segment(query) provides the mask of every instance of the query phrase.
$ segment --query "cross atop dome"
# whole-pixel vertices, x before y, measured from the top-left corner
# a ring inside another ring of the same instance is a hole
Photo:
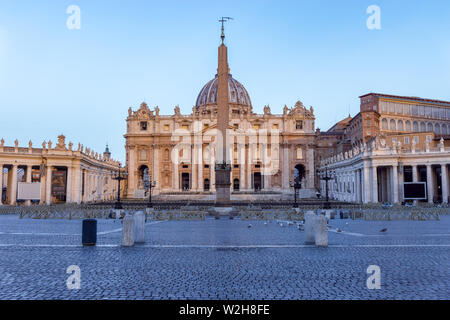
[[[225,35],[224,32],[224,22],[227,22],[229,20],[233,20],[233,18],[229,17],[221,17],[223,18],[219,19],[219,22],[221,22],[221,34],[222,44],[224,44]]]

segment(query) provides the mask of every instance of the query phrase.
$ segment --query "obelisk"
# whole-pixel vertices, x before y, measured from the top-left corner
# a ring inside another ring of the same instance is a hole
[[[218,79],[217,100],[217,127],[218,131],[216,144],[218,149],[216,153],[217,157],[215,167],[215,172],[216,176],[215,180],[216,188],[216,206],[226,207],[230,201],[230,188],[231,184],[230,180],[231,166],[230,161],[227,135],[227,131],[229,124],[229,89],[228,84],[230,72],[227,59],[227,48],[224,43],[224,38],[225,38],[223,25],[224,19],[222,17],[222,36],[221,34],[222,42],[218,49],[218,66],[217,75]]]

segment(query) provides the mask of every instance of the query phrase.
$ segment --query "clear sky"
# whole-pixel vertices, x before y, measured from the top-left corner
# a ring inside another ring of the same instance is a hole
[[[0,135],[8,146],[18,137],[20,146],[26,146],[30,138],[36,146],[41,146],[43,140],[56,142],[58,135],[62,133],[76,145],[80,142],[101,153],[108,141],[114,158],[123,161],[127,111],[130,106],[135,110],[144,99],[152,107],[159,105],[162,114],[172,114],[175,105],[179,105],[183,113],[190,113],[200,90],[215,75],[217,66],[217,48],[220,43],[219,16],[229,16],[235,19],[226,25],[226,43],[229,49],[229,62],[232,75],[246,87],[252,100],[254,111],[260,113],[267,103],[274,113],[281,113],[284,105],[292,107],[297,100],[314,107],[317,127],[326,130],[348,114],[355,115],[359,110],[359,95],[371,92],[416,96],[450,101],[450,1],[363,0],[357,1],[309,1],[229,0],[225,1],[169,0],[162,1],[48,0],[0,0]],[[81,29],[69,30],[65,24],[69,16],[66,12],[68,5],[78,5],[81,11]],[[369,30],[365,23],[370,16],[366,11],[370,4],[381,8],[381,30]]]

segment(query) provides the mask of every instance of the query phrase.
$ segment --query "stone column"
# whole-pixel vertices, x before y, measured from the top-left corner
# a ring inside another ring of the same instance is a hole
[[[418,182],[418,169],[417,165],[412,165],[412,172],[413,182]]]
[[[441,170],[442,188],[442,202],[444,203],[448,203],[449,192],[448,173],[447,165],[445,164],[441,164]]]
[[[179,183],[179,167],[178,163],[173,163],[174,167],[173,174],[174,174],[173,179],[173,187],[174,191],[179,191],[180,188]]]
[[[393,203],[397,203],[399,202],[398,185],[398,167],[395,163],[395,165],[393,165],[391,169],[392,175],[392,183],[391,185],[392,187]]]
[[[159,148],[158,146],[154,146],[153,151],[153,175],[152,180],[155,181],[156,181],[156,186],[153,191],[154,194],[158,194],[161,189],[161,184],[159,176],[159,160],[160,162],[159,155]]]
[[[18,167],[17,165],[13,165],[12,168],[12,177],[11,186],[7,186],[10,187],[11,187],[11,196],[10,203],[11,205],[15,205],[16,204],[17,194],[17,187],[18,183],[17,178],[17,173]]]
[[[129,173],[128,180],[128,190],[127,194],[132,196],[130,197],[134,197],[134,191],[136,187],[136,178],[135,173],[136,175],[135,160],[135,148],[133,147],[129,147],[128,152],[129,152],[128,173]]]
[[[290,191],[289,178],[289,166],[290,168],[289,159],[289,149],[283,143],[283,153],[282,172],[282,188],[286,190]]]
[[[363,199],[362,194],[363,193],[362,188],[362,171],[360,168],[358,171],[358,178],[357,182],[358,190],[358,195],[357,202],[361,203]]]
[[[75,167],[74,172],[74,188],[72,194],[73,198],[72,199],[74,203],[80,204],[81,202],[81,174],[80,169],[79,167]]]
[[[201,145],[199,145],[197,153],[197,163],[198,161],[197,168],[198,181],[197,184],[197,190],[201,192],[204,191],[203,176],[203,166],[204,168],[203,159],[203,146]]]
[[[193,191],[197,191],[197,171],[198,173],[197,164],[197,159],[196,146],[195,143],[191,149],[191,190]]]
[[[263,182],[263,190],[267,190],[270,189],[269,175],[263,175],[262,178],[264,179]],[[263,174],[263,173],[264,171],[265,170],[261,170],[263,171],[261,174]]]
[[[377,170],[377,166],[373,165],[372,168],[372,202],[377,203],[378,201],[378,181]]]
[[[52,166],[47,166],[46,179],[46,193],[45,197],[46,201],[45,201],[47,205],[50,205],[51,203],[51,182]]]
[[[307,180],[307,188],[315,188],[315,173],[314,154],[314,149],[310,148],[308,148],[306,154],[307,152],[307,158],[309,170],[309,176]]]
[[[3,164],[0,164],[0,206],[3,205],[3,178],[4,174],[3,169],[4,171],[3,167]]]
[[[26,181],[27,183],[31,183],[32,177],[32,166],[30,165],[29,164],[26,168]],[[31,205],[31,200],[26,200],[26,205],[29,206]]]
[[[363,202],[365,203],[369,203],[371,199],[370,189],[371,185],[370,176],[370,170],[367,163],[364,164],[363,175],[364,188],[363,191]]]
[[[215,192],[216,191],[215,182],[215,163],[214,150],[212,150],[210,156],[210,190],[211,192]]]
[[[68,166],[67,168],[67,172],[66,189],[66,203],[71,203],[73,198],[73,193],[74,189],[72,185],[72,176],[73,172],[72,170],[72,166]]]
[[[246,163],[245,159],[246,159],[245,149],[245,145],[241,145],[239,149],[240,157],[241,160],[239,164],[240,179],[239,180],[239,190],[242,191],[244,190],[246,185],[245,182],[245,177]]]
[[[247,187],[247,191],[249,191],[252,189],[251,180],[251,158],[252,160],[251,149],[252,149],[250,143],[248,144],[247,153],[247,160],[246,164],[247,166],[246,171],[247,179],[246,183]]]
[[[433,203],[434,189],[434,180],[432,174],[432,168],[431,164],[427,164],[426,166],[427,170],[427,187],[428,203]]]

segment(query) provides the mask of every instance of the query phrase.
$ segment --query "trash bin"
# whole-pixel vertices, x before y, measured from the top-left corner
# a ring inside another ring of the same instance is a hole
[[[97,220],[93,219],[84,219],[82,223],[82,242],[83,246],[95,246],[96,244],[97,232]]]

